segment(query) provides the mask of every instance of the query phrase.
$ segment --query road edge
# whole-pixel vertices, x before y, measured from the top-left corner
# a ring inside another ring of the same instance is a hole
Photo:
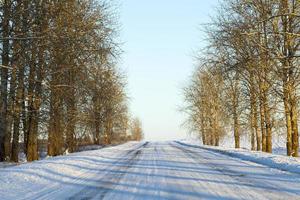
[[[237,151],[235,153],[233,150],[225,151],[227,150],[218,149],[210,147],[203,146],[185,143],[186,142],[177,141],[173,141],[178,144],[189,147],[207,150],[210,151],[235,158],[237,158],[245,161],[249,161],[254,163],[263,165],[268,167],[286,172],[292,173],[300,175],[300,162],[299,162],[295,164],[293,163],[283,162],[279,159],[277,160],[276,158],[283,158],[283,156],[275,155],[270,154],[269,157],[257,157],[255,156],[255,152],[248,151],[247,153],[254,154],[251,156],[252,155],[247,155]],[[294,158],[285,156],[286,160],[290,159],[296,162]],[[274,159],[270,158],[273,157]]]

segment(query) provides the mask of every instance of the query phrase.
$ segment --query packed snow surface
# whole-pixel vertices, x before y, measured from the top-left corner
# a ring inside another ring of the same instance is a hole
[[[299,174],[300,176],[300,158],[291,157],[287,156],[279,155],[268,153],[257,151],[252,151],[245,149],[223,148],[225,147],[204,146],[200,146],[196,144],[187,142],[180,141],[179,144],[191,147],[200,148],[215,152],[233,157],[239,158],[243,160],[250,161],[260,164],[268,166],[272,168],[280,169],[281,170]]]
[[[269,165],[257,162],[265,154],[255,154],[256,160],[247,159],[236,154],[226,154],[226,149],[215,149],[178,142],[132,142],[121,145],[92,151],[81,152],[43,160],[32,163],[0,169],[0,195],[2,200],[11,199],[104,199],[112,200],[117,199],[209,199],[213,200],[222,199],[228,200],[243,199],[300,199],[300,174],[296,172],[291,172],[278,169],[275,164]],[[297,165],[297,159],[293,166]]]

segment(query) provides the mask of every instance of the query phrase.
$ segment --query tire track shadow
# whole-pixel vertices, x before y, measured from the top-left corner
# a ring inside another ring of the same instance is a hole
[[[79,200],[83,199],[87,200],[96,198],[97,199],[103,199],[106,195],[108,193],[114,189],[120,181],[125,174],[126,173],[115,174],[117,173],[109,173],[109,171],[106,175],[102,176],[100,176],[99,183],[101,180],[101,184],[97,185],[87,186],[82,189],[71,197],[70,196],[69,200]],[[121,161],[116,161],[116,166],[111,169],[113,171],[128,171],[138,160],[138,158],[144,148],[146,148],[149,143],[150,142],[145,142],[144,144],[139,147],[135,149],[130,150],[124,154],[124,158],[127,158],[125,159],[121,159]],[[99,171],[98,175],[102,175],[102,171]]]

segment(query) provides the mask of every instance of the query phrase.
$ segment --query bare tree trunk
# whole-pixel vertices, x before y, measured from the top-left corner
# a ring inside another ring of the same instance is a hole
[[[235,144],[235,148],[240,148],[240,139],[239,128],[239,124],[236,112],[235,110],[234,117],[234,132]]]
[[[272,152],[272,142],[271,129],[270,110],[268,104],[267,93],[266,88],[267,86],[266,85],[267,83],[265,81],[266,77],[266,73],[264,69],[263,68],[262,76],[259,85],[260,105],[261,126],[262,134],[262,151],[267,152]]]
[[[284,96],[283,103],[284,101],[285,116],[286,120],[287,136],[286,142],[287,154],[289,157],[292,153],[292,131],[291,114],[289,104],[289,95],[286,86],[284,86],[284,90],[283,94]]]
[[[251,136],[251,149],[254,150],[255,146],[255,137],[256,139],[256,150],[259,151],[261,150],[261,139],[260,132],[258,126],[258,117],[257,98],[257,90],[255,86],[254,72],[252,68],[251,69],[249,73],[250,73],[250,100],[251,118],[251,131],[255,132],[250,134],[253,134],[253,136]],[[254,142],[253,140],[254,138]]]
[[[210,138],[210,144],[208,145],[214,145],[215,142],[214,141],[215,137],[214,139],[214,135],[211,135]]]
[[[207,145],[207,139],[205,131],[205,123],[203,117],[201,117],[200,121],[201,119],[201,134],[203,145]]]
[[[12,75],[11,76],[9,97],[8,108],[7,125],[7,134],[5,138],[5,157],[7,158],[11,158],[11,148],[12,150],[11,142],[12,132],[13,118],[15,99],[16,80],[16,67],[14,67],[12,71]]]
[[[95,120],[95,136],[94,140],[95,144],[100,144],[100,124],[98,120]]]
[[[256,101],[253,105],[253,113],[254,111],[253,120],[253,126],[255,130],[256,140],[256,150],[259,151],[261,150],[261,137],[260,132],[258,126],[258,117],[257,106]]]
[[[95,92],[92,99],[93,105],[93,117],[95,130],[94,135],[93,141],[95,144],[99,144],[101,143],[100,138],[100,114],[101,116],[99,105],[99,99],[97,95],[95,94],[97,90],[98,89],[94,89],[94,93]]]
[[[51,81],[50,86],[51,93],[50,96],[50,117],[49,122],[48,145],[48,155],[50,156],[54,156],[61,155],[63,152],[64,140],[64,133],[62,125],[63,121],[63,94],[62,94],[65,87],[61,86],[63,79],[63,75],[61,63],[59,56],[61,55],[60,52],[57,52],[58,55],[56,55],[54,61],[53,65]]]
[[[28,133],[28,119],[29,113],[27,114],[25,97],[26,93],[26,91],[24,87],[23,95],[24,95],[23,97],[24,101],[22,103],[22,112],[23,110],[22,115],[23,132],[24,148],[24,152],[27,156],[28,136],[29,138]]]
[[[252,151],[256,150],[255,145],[255,129],[253,128],[253,124],[254,118],[252,115],[252,120],[251,118],[252,123],[250,131],[251,137],[250,135],[251,143],[251,149]]]
[[[54,84],[52,87],[50,107],[50,120],[49,124],[48,143],[48,155],[50,156],[54,156],[61,155],[63,152],[63,144],[64,140],[63,138],[62,117],[62,101],[60,92],[57,91],[59,90]]]
[[[13,134],[12,147],[11,160],[15,162],[18,162],[19,146],[19,136],[20,126],[19,128],[20,120],[20,113],[15,111],[14,117],[13,130]],[[15,106],[18,107],[20,106],[18,105]],[[19,104],[18,102],[17,104]],[[19,108],[15,108],[17,109]]]
[[[40,113],[40,109],[42,101],[42,92],[43,94],[42,84],[45,74],[45,68],[46,64],[45,57],[45,44],[41,45],[37,45],[38,43],[32,45],[36,48],[33,52],[34,52],[34,59],[30,66],[30,76],[28,92],[29,93],[28,108],[28,113],[27,120],[23,121],[27,123],[24,126],[25,132],[27,140],[26,144],[27,148],[27,160],[30,161],[39,160],[38,143],[38,136]],[[38,8],[37,14],[38,13],[35,17],[38,25],[36,30],[40,33],[47,29],[48,23],[47,18],[48,20],[47,12],[48,12],[44,5],[40,5],[42,6]],[[42,43],[42,40],[37,41]],[[37,63],[34,62],[37,61]]]
[[[112,120],[110,116],[110,114],[107,115],[109,115],[108,118],[106,122],[106,131],[105,140],[105,144],[111,144],[112,140]]]
[[[40,65],[37,69],[37,77],[35,94],[34,99],[30,99],[29,104],[29,109],[28,109],[31,113],[29,117],[28,118],[28,125],[27,134],[26,134],[28,138],[27,141],[27,160],[30,161],[38,160],[39,157],[38,152],[38,130],[39,116],[39,112],[41,101],[42,85],[41,87],[42,77],[41,73],[42,69],[41,63]],[[38,63],[44,62],[40,60],[40,62]]]
[[[262,93],[260,91],[260,121],[261,125],[262,141],[262,151],[266,152],[266,135],[265,120],[265,113],[264,109]]]
[[[0,110],[0,161],[5,161],[3,160],[8,159],[4,156],[8,153],[5,153],[5,146],[4,148],[5,139],[7,132],[7,102],[8,90],[7,92],[8,84],[8,75],[9,57],[9,39],[4,39],[2,45],[2,51],[1,82],[1,89]],[[2,31],[2,37],[4,38],[8,38],[9,36],[9,25],[10,11],[11,1],[9,0],[4,0],[3,4],[4,10],[3,10]]]
[[[292,94],[291,105],[291,117],[292,135],[292,154],[294,157],[298,157],[299,145],[299,141],[298,124],[298,117],[297,102],[296,97],[294,93],[296,92],[294,91],[292,91],[293,96]]]
[[[271,128],[272,129],[270,113],[270,109],[268,105],[268,100],[266,96],[267,96],[265,93],[265,98],[264,107],[266,122],[266,152],[271,153],[272,153],[272,132]]]
[[[26,131],[27,141],[26,146],[27,144],[27,160],[30,161],[38,160],[38,143],[37,139],[38,121],[38,116],[39,102],[37,102],[41,100],[35,95],[39,95],[37,90],[41,88],[39,87],[41,86],[37,85],[42,83],[36,83],[35,79],[36,71],[37,68],[41,68],[41,66],[37,67],[35,63],[36,62],[32,62],[31,61],[30,68],[29,81],[28,92],[29,96],[28,101],[28,106],[27,127]],[[36,60],[36,52],[34,49],[33,53],[34,57],[33,56],[34,61]],[[40,61],[42,60],[39,60],[39,65],[41,65]],[[36,90],[35,91],[34,86],[36,86]]]
[[[214,117],[215,115],[214,122],[214,146],[219,146],[220,135],[219,130],[220,132],[218,117],[217,119],[217,115],[215,112]]]
[[[266,152],[272,153],[272,142],[271,121],[270,110],[269,106],[268,97],[269,84],[267,80],[268,79],[269,65],[270,67],[269,61],[269,57],[267,49],[269,45],[268,45],[267,24],[268,23],[264,20],[262,23],[263,36],[262,45],[265,48],[261,48],[263,67],[262,65],[263,78],[262,93],[263,99],[263,103],[265,115],[266,136],[265,140],[266,146],[265,148]],[[262,19],[266,19],[268,16],[267,17],[267,12],[264,6],[263,5],[262,12]]]
[[[16,95],[16,100],[14,113],[13,130],[12,152],[12,156],[11,158],[14,162],[18,162],[19,146],[20,126],[20,122],[22,110],[22,102],[26,99],[22,98],[24,97],[23,91],[24,93],[24,81],[25,71],[25,67],[24,63],[20,62],[19,64],[18,79],[18,83]]]
[[[256,99],[255,89],[254,82],[253,72],[251,70],[250,75],[250,113],[251,129],[251,150],[255,150],[255,133],[257,138],[257,122]],[[260,144],[259,145],[260,147]]]
[[[215,139],[214,142],[215,140],[214,146],[219,146],[219,137],[220,136],[216,135]]]
[[[251,141],[251,150],[255,150],[255,132],[254,134],[255,130],[254,125],[255,121],[253,120],[255,120],[254,113],[255,111],[254,110],[255,98],[253,82],[253,75],[251,72],[250,77],[250,82],[251,80],[250,85],[250,119],[251,123],[250,127]]]
[[[67,98],[67,115],[66,140],[67,147],[69,152],[74,152],[76,147],[75,134],[76,113],[75,94],[74,87],[73,89],[72,84],[70,84],[71,88],[69,89],[70,91],[70,93]],[[70,77],[71,79],[73,78],[71,77]]]

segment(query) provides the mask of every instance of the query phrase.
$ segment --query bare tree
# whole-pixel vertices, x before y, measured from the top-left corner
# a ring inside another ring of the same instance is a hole
[[[144,136],[143,134],[142,125],[141,121],[137,118],[133,118],[135,119],[132,119],[131,126],[131,133],[132,139],[136,141],[140,141],[142,140]]]

